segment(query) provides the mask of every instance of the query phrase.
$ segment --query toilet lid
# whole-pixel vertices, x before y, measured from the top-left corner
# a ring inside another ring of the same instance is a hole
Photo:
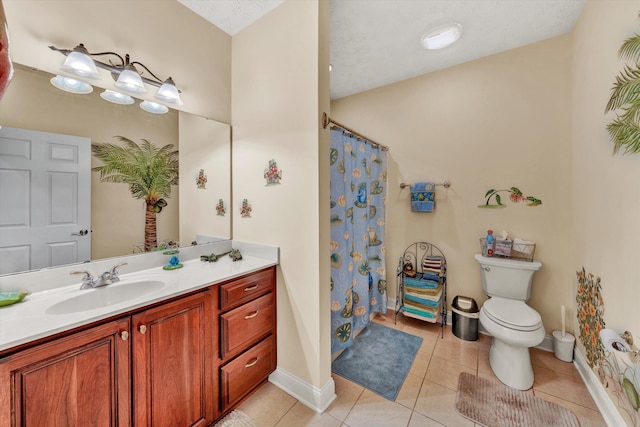
[[[507,328],[524,331],[532,331],[538,329],[542,323],[539,313],[521,301],[505,299],[497,297],[493,297],[486,301],[483,306],[483,310],[488,317],[495,322]]]

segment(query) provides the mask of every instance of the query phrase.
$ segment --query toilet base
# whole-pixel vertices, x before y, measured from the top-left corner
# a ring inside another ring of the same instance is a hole
[[[500,381],[506,385],[521,390],[526,390],[532,387],[534,380],[534,376],[530,358],[529,347],[514,346],[510,345],[499,339],[493,336],[490,351],[490,365],[493,371]]]

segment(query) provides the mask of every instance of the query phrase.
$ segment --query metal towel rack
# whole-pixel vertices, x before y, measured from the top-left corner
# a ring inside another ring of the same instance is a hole
[[[441,183],[436,183],[433,185],[438,186],[443,186],[444,188],[448,188],[451,186],[451,182],[447,180]],[[400,186],[400,188],[404,189],[405,187],[409,187],[413,184],[409,184],[401,183]]]

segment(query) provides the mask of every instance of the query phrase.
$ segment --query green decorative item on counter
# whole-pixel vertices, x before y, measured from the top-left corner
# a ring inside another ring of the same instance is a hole
[[[11,292],[0,292],[0,307],[11,305],[19,302],[23,300],[30,292],[25,290],[21,291]]]
[[[618,52],[620,58],[626,61],[624,68],[618,75],[612,89],[611,96],[605,108],[605,113],[615,111],[617,117],[607,125],[607,130],[614,145],[613,154],[617,154],[622,150],[623,154],[632,154],[640,152],[640,34],[635,34],[631,37],[626,39],[621,46]]]
[[[506,205],[502,203],[502,199],[499,193],[504,192],[509,193],[509,198],[512,202],[517,203],[523,201],[528,201],[527,206],[537,206],[542,204],[542,201],[532,196],[524,196],[522,192],[516,187],[512,187],[507,190],[499,190],[491,189],[487,191],[485,195],[486,201],[484,205],[478,205],[479,208],[505,208]],[[490,204],[492,197],[495,201],[495,204]]]

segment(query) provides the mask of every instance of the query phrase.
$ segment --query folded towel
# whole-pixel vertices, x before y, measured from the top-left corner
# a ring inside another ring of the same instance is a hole
[[[433,201],[412,201],[411,204],[411,210],[414,212],[432,212],[436,203]]]
[[[428,272],[427,272],[420,273],[420,275],[421,279],[426,280],[439,281],[440,279],[439,271],[438,273]]]
[[[418,273],[415,278],[405,277],[404,280],[405,285],[414,287],[419,288],[436,288],[439,283],[439,276],[438,276],[438,281],[423,278],[423,273]]]
[[[433,192],[435,187],[434,183],[428,182],[417,182],[410,186],[411,193],[412,192]]]
[[[431,300],[424,298],[417,297],[410,293],[405,293],[405,302],[409,301],[412,303],[416,303],[421,305],[421,306],[437,308],[439,306],[440,302],[439,298],[434,300]]]
[[[442,290],[442,285],[440,284],[435,288],[417,288],[405,285],[405,293],[411,293],[417,296],[428,298],[439,298]]]
[[[433,312],[417,309],[407,305],[405,305],[403,309],[408,312],[417,315],[427,318],[431,319],[435,319],[437,315],[437,311]]]

